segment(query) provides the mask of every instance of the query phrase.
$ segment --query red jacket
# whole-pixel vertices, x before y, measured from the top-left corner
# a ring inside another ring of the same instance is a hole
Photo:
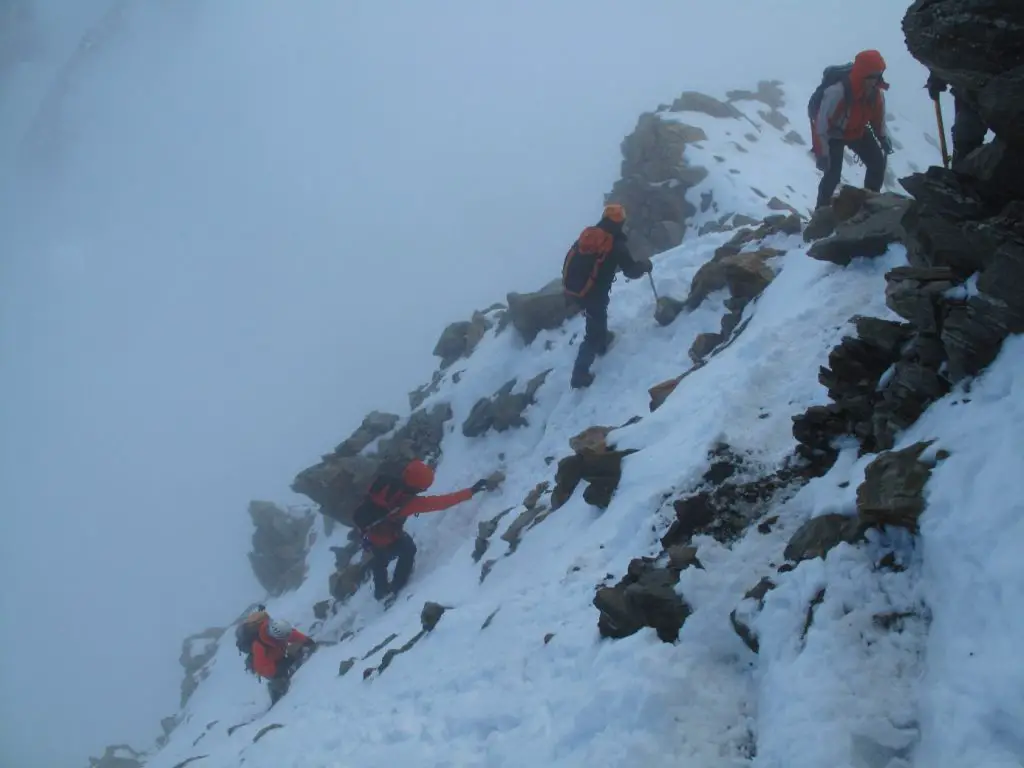
[[[262,677],[272,678],[276,675],[278,662],[283,658],[289,644],[297,644],[306,642],[309,638],[297,630],[293,629],[287,640],[281,641],[270,637],[267,631],[269,626],[269,619],[265,619],[259,626],[257,637],[252,646],[253,670]]]
[[[812,142],[815,155],[820,156],[827,153],[830,140],[854,141],[864,136],[867,126],[871,126],[876,136],[881,139],[887,135],[884,92],[889,86],[883,80],[870,99],[865,92],[865,79],[869,76],[882,74],[886,67],[884,59],[876,50],[865,50],[856,55],[849,78],[850,96],[848,104],[843,84],[836,83],[826,89],[823,95],[818,114],[812,121]]]
[[[414,515],[444,510],[470,499],[473,495],[472,489],[468,488],[453,493],[431,496],[412,496],[401,489],[394,490],[385,488],[371,495],[371,501],[384,507],[398,507],[389,516],[366,532],[365,536],[374,547],[385,547],[395,542],[402,534],[405,520]]]

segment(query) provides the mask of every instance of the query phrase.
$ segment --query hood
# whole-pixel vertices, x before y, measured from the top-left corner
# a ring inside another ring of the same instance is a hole
[[[850,79],[853,90],[859,96],[863,91],[863,83],[865,78],[871,75],[884,73],[886,66],[885,60],[878,50],[864,50],[856,55],[850,75]],[[883,81],[880,86],[883,90],[888,88],[888,84]]]

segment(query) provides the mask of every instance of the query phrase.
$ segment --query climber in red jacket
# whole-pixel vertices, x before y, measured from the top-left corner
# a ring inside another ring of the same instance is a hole
[[[422,461],[414,460],[405,466],[399,477],[379,476],[371,486],[366,498],[354,514],[353,519],[363,538],[364,546],[374,555],[370,565],[374,580],[376,599],[380,600],[401,590],[410,578],[417,549],[413,539],[404,529],[405,520],[414,515],[445,510],[470,499],[476,494],[488,488],[488,480],[480,480],[471,487],[448,494],[433,496],[420,496],[434,483],[434,470]],[[389,584],[388,565],[397,558],[393,580]]]
[[[250,617],[256,620],[244,622],[240,631],[241,636],[247,634],[246,642],[250,638],[247,666],[253,672],[261,677],[267,678],[272,705],[286,693],[289,687],[291,675],[317,645],[314,640],[294,628],[288,622],[277,619],[271,619],[265,610]],[[306,656],[289,654],[290,647],[300,646],[307,650]]]
[[[887,62],[877,50],[865,50],[857,54],[848,75],[823,90],[816,116],[812,120],[812,144],[817,166],[824,174],[819,185],[816,209],[830,205],[833,193],[840,182],[845,149],[849,147],[865,165],[864,189],[879,192],[884,182],[888,154],[894,149],[886,124],[885,90],[890,86],[883,80]]]

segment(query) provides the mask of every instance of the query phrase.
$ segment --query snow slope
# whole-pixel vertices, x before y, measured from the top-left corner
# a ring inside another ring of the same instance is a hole
[[[149,759],[148,768],[177,768],[190,758],[198,768],[388,766],[786,766],[1007,766],[1024,764],[1024,674],[1013,653],[1024,632],[1018,609],[1024,584],[1019,558],[1024,507],[1010,485],[1024,470],[1019,438],[1024,420],[1024,341],[1015,337],[967,396],[961,387],[934,405],[896,447],[931,438],[952,454],[933,472],[922,534],[874,533],[866,546],[839,545],[826,557],[776,575],[786,542],[803,521],[826,512],[853,512],[855,491],[871,458],[847,448],[831,471],[770,511],[779,519],[767,534],[754,527],[730,547],[702,535],[694,539],[703,568],[683,570],[678,588],[694,610],[675,644],[662,643],[649,628],[623,640],[600,640],[592,601],[596,585],[616,581],[633,557],[656,554],[672,513],[664,495],[692,488],[707,468],[707,450],[722,440],[765,473],[779,466],[794,448],[791,417],[827,399],[816,375],[856,314],[891,317],[884,303],[884,272],[907,261],[903,247],[845,268],[808,259],[800,236],[775,236],[764,244],[786,251],[773,261],[776,280],[744,312],[749,322],[732,343],[683,380],[661,408],[648,414],[648,387],[688,369],[687,351],[698,333],[717,331],[726,295],[720,291],[664,329],[652,321],[653,299],[646,280],[614,284],[609,323],[618,336],[589,391],[570,391],[567,379],[584,324],[579,317],[525,345],[513,329],[491,329],[470,358],[454,365],[424,407],[446,401],[453,409],[434,488],[462,488],[500,466],[508,475],[504,488],[442,513],[412,519],[407,527],[420,546],[413,581],[386,613],[364,585],[333,618],[314,624],[311,606],[324,598],[334,559],[328,546],[344,544],[344,531],[317,538],[303,587],[269,603],[270,611],[339,644],[320,649],[295,676],[290,694],[268,713],[266,689],[245,672],[232,642],[225,638],[166,747]],[[622,483],[604,512],[584,503],[581,493],[526,533],[514,554],[500,537],[519,511],[502,516],[484,559],[496,560],[485,581],[472,555],[478,524],[514,507],[570,453],[568,438],[593,425],[618,425],[636,415],[642,420],[615,433],[616,447],[639,449],[625,459]],[[772,212],[750,185],[806,211],[818,178],[805,153],[757,117],[757,103],[738,103],[762,136],[743,154],[731,147],[738,121],[685,113],[709,135],[692,160],[722,155],[737,173],[714,173],[690,194],[708,191],[733,211],[759,217]],[[551,368],[522,429],[470,439],[458,429],[474,404],[513,377],[523,382]],[[658,290],[683,297],[696,271],[732,233],[693,236],[655,260]],[[753,654],[732,630],[729,615],[749,588],[770,573],[778,583],[757,620],[761,653]],[[933,148],[906,123],[897,125],[904,149],[892,158],[899,176],[930,161]],[[380,671],[382,656],[416,636],[425,600],[449,606],[436,628]],[[873,617],[905,613],[902,631],[883,630]],[[881,553],[895,551],[905,570],[876,569]],[[824,585],[827,593],[806,631],[808,607]],[[350,671],[339,676],[339,663],[354,658]],[[846,174],[859,183],[862,168]]]

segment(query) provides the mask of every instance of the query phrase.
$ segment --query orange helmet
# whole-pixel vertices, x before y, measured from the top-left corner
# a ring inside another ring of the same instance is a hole
[[[626,216],[625,208],[620,204],[612,203],[605,206],[603,212],[603,217],[615,223],[624,223]]]
[[[402,480],[405,485],[413,489],[421,491],[426,490],[432,485],[435,475],[433,470],[430,466],[419,460],[413,460],[407,464],[402,473]]]

